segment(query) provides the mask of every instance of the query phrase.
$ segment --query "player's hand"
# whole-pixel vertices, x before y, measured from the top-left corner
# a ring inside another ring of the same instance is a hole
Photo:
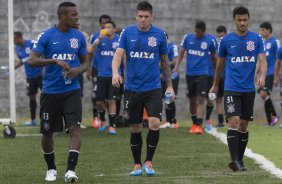
[[[172,71],[170,72],[173,73],[178,73],[179,69],[178,71],[178,68],[174,67]]]
[[[213,93],[217,94],[218,90],[218,86],[212,85],[211,90],[210,88],[209,94],[212,93]]]
[[[164,93],[168,93],[172,94],[170,98],[170,102],[173,102],[175,99],[175,93],[172,87],[167,87],[166,92]]]
[[[64,61],[60,60],[56,60],[56,64],[59,66],[65,70],[63,71],[69,71],[70,69],[70,67],[68,63]]]
[[[257,84],[259,88],[263,88],[265,84],[265,77],[264,76],[260,76],[257,82]]]
[[[68,78],[72,79],[77,76],[80,72],[80,68],[78,67],[75,67],[71,68],[69,69],[71,70],[65,71],[64,76]]]
[[[118,74],[113,74],[112,81],[112,85],[115,87],[119,88],[121,86],[119,85],[123,83],[123,81],[122,77]]]
[[[92,76],[92,69],[91,66],[88,70],[87,68],[86,75],[87,79],[90,80],[91,80]]]

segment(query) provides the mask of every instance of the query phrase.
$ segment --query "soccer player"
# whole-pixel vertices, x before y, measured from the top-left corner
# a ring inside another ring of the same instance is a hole
[[[30,120],[27,120],[29,121],[23,123],[23,126],[34,126],[37,124],[36,119],[36,105],[37,107],[36,99],[36,95],[39,88],[41,91],[42,83],[42,68],[40,67],[31,67],[28,63],[28,58],[31,50],[33,46],[33,41],[31,40],[25,40],[23,37],[22,33],[18,31],[14,32],[14,43],[16,47],[15,48],[16,53],[19,59],[19,61],[15,66],[15,70],[23,65],[24,65],[26,77],[26,80],[28,85],[27,89],[28,91],[27,95],[29,96],[30,116]]]
[[[93,112],[93,119],[91,124],[93,128],[98,128],[100,122],[98,116],[99,116],[96,103],[96,97],[98,74],[97,63],[101,56],[98,48],[97,50],[96,48],[95,57],[93,57],[92,66],[87,71],[87,79],[90,80],[91,78],[93,86],[92,94]],[[101,29],[104,29],[105,27],[105,23],[110,20],[111,20],[111,17],[108,15],[101,15],[99,18],[99,22]],[[92,43],[99,37],[100,33],[100,31],[93,33],[90,37],[90,44],[94,44]]]
[[[274,81],[274,83],[277,87],[278,83],[279,79],[280,81],[280,93],[281,101],[280,103],[282,108],[282,76],[280,72],[282,57],[282,47],[281,45],[277,52],[277,59],[275,65]],[[282,124],[281,123],[279,127],[282,128]]]
[[[175,98],[171,80],[169,63],[166,37],[164,31],[152,25],[153,15],[153,8],[151,4],[146,1],[142,1],[137,6],[136,15],[137,25],[128,26],[122,31],[118,47],[114,56],[112,65],[113,71],[113,77],[112,82],[114,86],[119,87],[122,82],[122,79],[118,72],[123,54],[126,53],[125,83],[124,106],[124,116],[126,120],[130,125],[131,131],[130,145],[135,163],[134,170],[129,174],[132,176],[138,176],[142,175],[141,151],[142,151],[142,138],[141,134],[142,128],[142,118],[143,108],[145,107],[148,113],[149,130],[146,141],[147,143],[147,153],[144,166],[144,170],[147,175],[154,175],[155,172],[152,166],[153,157],[159,141],[159,129],[162,110],[162,94],[160,76],[159,62],[161,62],[161,68],[163,69],[167,84],[167,92],[171,93],[171,102]]]
[[[218,124],[214,127],[221,128],[219,127],[224,127],[224,123],[223,108],[223,102],[224,88],[225,70],[226,69],[224,69],[221,75],[221,77],[219,83],[217,94],[216,102],[216,110],[218,117]],[[216,28],[216,33],[217,43],[219,43],[220,39],[227,34],[227,30],[225,26],[224,26],[221,25]]]
[[[174,101],[169,104],[165,104],[165,108],[166,118],[167,122],[160,126],[160,128],[178,128],[179,126],[179,125],[176,118],[176,106]],[[172,71],[173,67],[174,68],[178,54],[178,47],[175,43],[170,41],[167,32],[166,34],[168,45],[168,52],[169,63]],[[173,87],[175,94],[176,96],[177,94],[179,79],[180,78],[178,73],[174,73],[171,77]],[[165,78],[163,74],[161,74],[161,83],[163,91],[163,96],[165,96],[165,92],[167,87]]]
[[[32,66],[44,66],[45,70],[43,82],[42,94],[40,100],[41,107],[40,111],[42,140],[41,141],[45,160],[47,164],[48,168],[45,179],[47,181],[56,181],[57,172],[55,162],[55,157],[53,137],[53,132],[62,132],[65,124],[66,131],[69,135],[69,149],[68,162],[65,177],[65,182],[74,182],[78,180],[78,178],[75,172],[75,167],[77,164],[81,144],[80,127],[82,119],[82,109],[81,92],[77,75],[87,70],[90,62],[87,59],[86,41],[83,35],[79,30],[75,29],[79,19],[78,12],[75,4],[71,2],[63,2],[58,7],[57,13],[59,22],[58,24],[42,32],[39,36],[32,49],[28,63]]]
[[[207,95],[206,100],[207,98],[206,108],[205,125],[205,130],[209,131],[212,130],[212,125],[211,114],[213,110],[214,106],[214,104],[213,100],[209,99]],[[208,67],[208,88],[206,89],[210,89],[213,84],[215,68],[215,65],[212,60],[210,56],[209,58]],[[212,39],[212,43],[213,42],[216,49],[217,50],[218,45],[215,36],[210,34],[205,34],[208,36]]]
[[[185,51],[186,53],[186,79],[188,90],[188,96],[190,100],[190,112],[192,117],[193,124],[188,133],[195,134],[202,134],[202,126],[204,113],[205,101],[208,91],[208,68],[209,62],[213,61],[213,65],[215,68],[216,60],[216,47],[213,40],[210,36],[206,34],[206,25],[204,21],[198,20],[194,26],[194,33],[190,33],[185,35],[182,41],[180,51],[173,72],[178,72],[179,65],[183,58]]]
[[[267,68],[265,83],[264,87],[259,89],[259,92],[260,96],[264,102],[264,104],[267,121],[265,125],[269,126],[273,126],[277,124],[280,118],[277,114],[273,105],[272,101],[270,97],[273,85],[274,77],[274,71],[277,53],[278,50],[280,46],[280,41],[272,35],[272,25],[268,22],[263,22],[260,26],[260,34],[263,38],[266,52]],[[257,69],[256,74],[259,72]]]
[[[224,36],[221,40],[219,45],[218,58],[216,69],[214,84],[210,90],[210,93],[217,93],[221,74],[226,62],[226,69],[224,89],[224,104],[225,114],[228,121],[227,141],[231,157],[231,161],[228,166],[234,171],[242,171],[246,170],[243,160],[243,156],[248,142],[248,123],[253,120],[253,110],[255,95],[255,89],[254,78],[257,59],[259,62],[259,66],[261,74],[257,81],[258,87],[263,87],[265,82],[265,77],[267,66],[264,47],[263,40],[257,33],[249,31],[248,28],[250,17],[249,10],[243,6],[234,7],[233,14],[233,19],[235,26],[235,31]]]
[[[93,44],[93,48],[92,53],[98,48],[100,57],[97,61],[98,75],[97,87],[96,96],[96,103],[99,113],[101,121],[99,125],[99,132],[103,132],[105,129],[105,112],[106,108],[108,109],[109,121],[109,134],[116,134],[115,126],[116,110],[116,98],[119,92],[119,88],[114,87],[112,84],[112,60],[118,44],[119,36],[115,32],[116,24],[112,21],[107,21],[104,28],[107,32],[105,35],[101,33],[98,38],[96,38]]]

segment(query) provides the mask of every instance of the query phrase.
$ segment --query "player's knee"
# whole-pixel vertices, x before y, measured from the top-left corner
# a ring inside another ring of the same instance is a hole
[[[130,128],[132,133],[140,133],[142,130],[142,124],[141,123],[139,124],[131,124]]]
[[[148,118],[149,124],[149,128],[152,130],[158,130],[160,125],[160,119],[155,117],[150,117]]]
[[[228,122],[229,128],[238,129],[239,127],[240,121],[240,117],[238,116],[233,116],[229,118],[228,117]]]

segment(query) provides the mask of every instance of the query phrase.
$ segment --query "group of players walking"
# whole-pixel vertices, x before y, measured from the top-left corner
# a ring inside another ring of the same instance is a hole
[[[153,8],[150,3],[143,1],[137,5],[136,12],[137,24],[124,28],[120,34],[115,32],[116,25],[109,15],[102,15],[99,19],[101,30],[91,35],[89,41],[88,35],[79,31],[78,14],[75,4],[70,2],[61,3],[58,8],[59,23],[39,35],[37,40],[32,45],[30,40],[24,40],[20,32],[14,32],[14,40],[18,57],[20,61],[15,68],[24,64],[27,78],[30,100],[31,120],[23,125],[36,125],[35,114],[37,89],[41,87],[41,77],[43,72],[42,91],[40,102],[40,131],[42,135],[42,146],[48,169],[45,180],[50,181],[56,180],[57,172],[55,164],[55,154],[53,148],[53,132],[63,131],[63,123],[70,136],[68,164],[65,176],[65,182],[77,181],[78,177],[74,171],[78,159],[80,147],[80,130],[82,119],[81,91],[78,76],[86,71],[88,80],[92,80],[93,86],[92,100],[93,104],[93,120],[90,125],[102,132],[106,129],[106,119],[105,115],[107,110],[109,124],[108,133],[117,134],[115,122],[120,112],[121,98],[124,94],[124,120],[130,127],[130,145],[135,164],[130,176],[140,176],[144,172],[148,175],[155,175],[152,163],[153,157],[159,141],[159,128],[178,128],[179,124],[176,118],[176,106],[174,100],[177,93],[179,80],[179,69],[182,59],[186,54],[186,72],[187,92],[191,117],[193,124],[189,130],[190,134],[202,134],[204,121],[207,132],[212,129],[211,116],[215,102],[218,119],[217,127],[224,127],[223,103],[224,101],[225,118],[228,123],[227,137],[231,160],[229,167],[234,171],[246,171],[243,158],[248,139],[248,122],[253,120],[253,109],[255,94],[254,78],[257,83],[260,95],[264,102],[267,121],[266,125],[273,126],[280,120],[276,112],[270,97],[273,84],[278,84],[279,78],[280,62],[282,58],[282,50],[278,40],[271,35],[272,27],[269,22],[265,22],[260,25],[260,35],[248,30],[250,14],[247,8],[243,6],[236,7],[233,11],[233,18],[235,26],[235,31],[228,34],[225,26],[218,26],[216,36],[206,33],[206,24],[201,19],[195,22],[194,31],[185,35],[179,47],[174,43],[169,41],[167,33],[152,25],[153,15]],[[142,119],[144,109],[148,115],[147,154],[143,165],[141,161],[142,139]],[[169,98],[165,105],[166,123],[160,125],[163,103],[161,98]],[[208,98],[208,93],[215,93],[217,98],[213,100]],[[170,96],[166,97],[169,92]]]

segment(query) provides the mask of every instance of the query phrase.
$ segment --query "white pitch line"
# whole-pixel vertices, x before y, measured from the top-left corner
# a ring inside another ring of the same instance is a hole
[[[42,134],[16,134],[16,137],[33,137],[42,136]]]
[[[252,159],[257,163],[259,164],[261,168],[267,171],[271,174],[276,176],[280,178],[282,178],[282,170],[276,167],[274,163],[267,159],[262,155],[255,153],[250,149],[248,148],[246,148],[245,155],[246,156]],[[218,132],[217,131],[214,127],[211,131],[205,131],[209,134],[217,138],[222,142],[227,145],[227,141],[226,134]]]

